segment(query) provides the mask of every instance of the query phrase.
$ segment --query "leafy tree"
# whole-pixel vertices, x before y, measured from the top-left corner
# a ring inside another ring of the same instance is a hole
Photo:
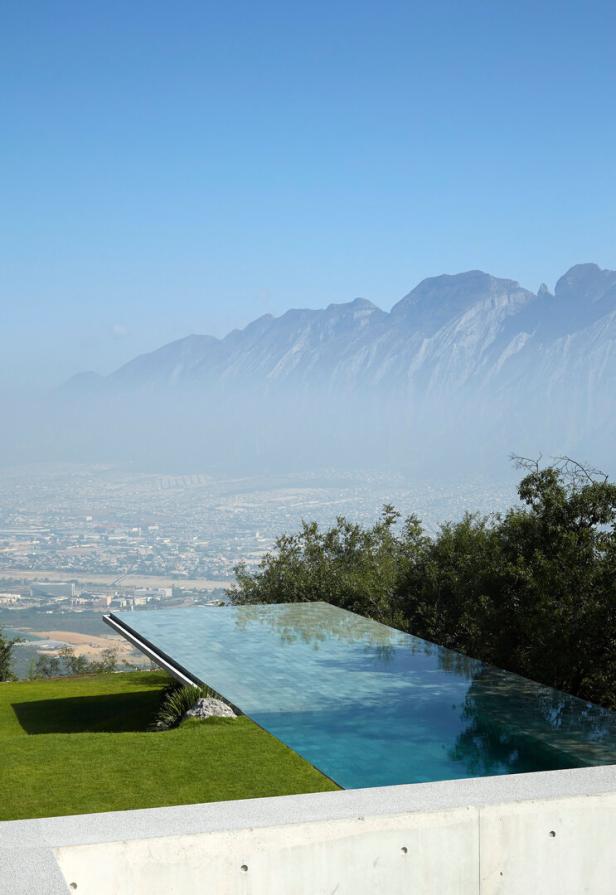
[[[303,523],[298,534],[283,535],[277,539],[274,553],[269,553],[261,560],[257,573],[250,573],[242,563],[235,569],[236,584],[227,591],[234,602],[244,604],[270,602],[297,602],[326,601],[386,623],[403,626],[405,620],[395,604],[394,595],[400,568],[404,565],[403,542],[393,531],[400,514],[390,506],[385,506],[379,521],[367,529],[341,516],[330,530],[321,530],[316,522]],[[418,523],[414,520],[408,520],[405,527],[410,533]]]
[[[409,628],[413,633],[454,649],[459,649],[474,657],[485,655],[488,648],[486,637],[492,612],[491,597],[495,590],[499,564],[499,543],[494,519],[468,514],[460,522],[444,524],[435,538],[423,542],[423,548],[399,575],[398,596]]]
[[[413,631],[441,643],[589,699],[616,706],[616,487],[603,477],[567,459],[545,468],[529,461],[521,461],[527,473],[517,489],[523,506],[513,508],[503,517],[483,518],[467,516],[461,523],[444,526],[421,559],[400,582],[405,614]]]
[[[31,665],[29,678],[46,678],[70,675],[78,675],[114,672],[117,668],[117,653],[113,648],[108,648],[102,651],[100,660],[90,660],[84,655],[75,655],[74,650],[69,647],[63,647],[57,655],[39,655]]]
[[[86,656],[79,654],[75,655],[74,650],[69,647],[65,647],[61,649],[59,654],[63,670],[62,673],[70,675],[80,675],[88,672],[90,663]]]
[[[228,591],[235,603],[284,602],[323,600],[404,629],[428,639],[591,700],[616,708],[616,487],[601,474],[564,457],[543,469],[538,462],[517,458],[524,473],[518,488],[520,504],[505,514],[486,517],[468,514],[459,522],[444,524],[434,538],[427,536],[415,516],[398,526],[399,514],[389,505],[376,525],[365,529],[341,516],[330,530],[322,530],[314,523],[304,523],[298,534],[279,537],[274,552],[265,556],[254,574],[241,565],[236,570],[236,584]]]
[[[566,459],[558,466],[531,470],[520,484],[519,495],[527,508],[508,513],[501,526],[500,537],[503,559],[501,598],[495,609],[501,637],[495,640],[498,659],[510,656],[510,663],[518,670],[583,696],[616,705],[616,485]]]
[[[107,673],[116,672],[118,664],[117,655],[117,651],[111,648],[108,648],[102,651],[100,660],[97,664],[99,673]]]
[[[19,638],[8,638],[4,635],[2,627],[0,625],[0,682],[14,680],[12,669],[13,650],[15,645],[23,640]]]
[[[50,678],[59,676],[63,673],[61,663],[60,657],[53,655],[38,655],[36,660],[31,666],[29,676],[31,679],[44,678]]]

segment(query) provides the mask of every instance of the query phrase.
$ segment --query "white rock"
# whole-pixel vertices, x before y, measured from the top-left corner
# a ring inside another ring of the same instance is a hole
[[[213,717],[224,717],[233,718],[237,717],[231,708],[219,699],[208,697],[201,697],[197,702],[193,708],[186,712],[185,717],[194,717],[202,719]]]

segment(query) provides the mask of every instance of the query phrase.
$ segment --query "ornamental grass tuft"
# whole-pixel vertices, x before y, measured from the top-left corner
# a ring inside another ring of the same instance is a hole
[[[166,689],[159,711],[158,711],[154,727],[158,730],[164,730],[176,727],[180,724],[186,712],[193,708],[200,698],[221,698],[218,694],[208,686],[183,686],[175,682]]]

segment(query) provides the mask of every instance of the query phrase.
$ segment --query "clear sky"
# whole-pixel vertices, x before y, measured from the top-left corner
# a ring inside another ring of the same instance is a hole
[[[542,280],[552,283],[573,262],[592,260],[616,268],[616,4],[611,0],[490,0],[378,2],[209,2],[205,0],[75,0],[4,0],[0,6],[0,386],[54,384],[80,368],[106,372],[136,354],[191,332],[223,333],[264,313],[367,296],[386,309],[425,276],[478,267],[536,288]]]

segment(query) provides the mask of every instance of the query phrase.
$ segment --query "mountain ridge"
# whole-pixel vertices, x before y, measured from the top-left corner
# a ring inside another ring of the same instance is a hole
[[[552,294],[544,285],[534,293],[512,279],[498,278],[479,270],[425,278],[387,312],[362,297],[345,303],[332,303],[322,309],[290,309],[278,317],[266,314],[221,338],[194,333],[130,360],[109,375],[79,374],[66,384],[65,391],[109,393],[165,389],[196,390],[239,389],[270,393],[279,389],[354,392],[381,390],[414,399],[472,390],[480,394],[489,390],[498,394],[527,388],[538,371],[550,381],[570,379],[571,371],[596,384],[616,377],[616,271],[585,263],[572,266],[557,282]],[[546,371],[545,357],[552,356],[552,367]]]

